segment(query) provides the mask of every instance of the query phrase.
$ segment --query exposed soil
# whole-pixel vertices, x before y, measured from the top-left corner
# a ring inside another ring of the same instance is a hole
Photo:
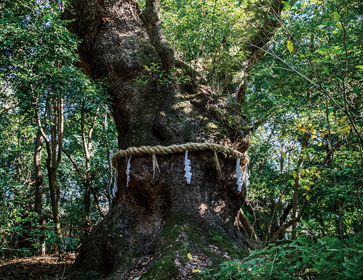
[[[54,255],[36,256],[20,258],[16,258],[8,260],[0,260],[0,280],[27,280],[50,279],[59,280],[68,279],[73,280],[72,275],[66,276],[68,270],[73,263],[77,255],[73,253],[71,254],[65,255],[60,258]],[[176,254],[174,263],[180,272],[180,276],[170,278],[173,280],[186,280],[197,275],[197,273],[210,266],[210,259],[206,257],[198,251],[195,251],[191,254],[187,254],[188,261],[184,267],[181,263],[180,256]],[[148,269],[155,261],[153,256],[147,256],[139,259],[133,258],[131,267],[118,276],[119,279],[128,280],[133,280],[140,279],[142,275],[146,273]],[[219,255],[229,260],[233,259],[228,254],[222,251],[216,246],[210,245],[210,250]],[[94,271],[90,271],[88,277],[93,278],[103,279],[102,275],[94,275]]]
[[[71,254],[65,255],[60,258],[56,256],[52,255],[40,256],[36,256],[21,258],[16,258],[9,260],[0,260],[0,280],[28,280],[51,279],[71,279],[64,277],[69,267],[73,264],[76,257],[74,253]]]

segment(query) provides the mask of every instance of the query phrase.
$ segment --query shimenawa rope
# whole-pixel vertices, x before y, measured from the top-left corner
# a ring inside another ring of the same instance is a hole
[[[245,153],[241,153],[233,149],[220,144],[210,143],[196,143],[190,142],[185,144],[166,146],[151,146],[131,147],[125,150],[121,150],[114,154],[112,161],[112,165],[115,169],[117,166],[117,160],[121,158],[131,156],[131,155],[152,154],[153,168],[153,176],[159,169],[155,154],[168,154],[180,152],[184,152],[188,150],[205,150],[209,149],[214,151],[214,158],[216,166],[218,173],[221,172],[219,163],[218,158],[216,152],[221,152],[225,154],[229,155],[235,158],[240,158],[240,159],[249,161],[248,155]]]

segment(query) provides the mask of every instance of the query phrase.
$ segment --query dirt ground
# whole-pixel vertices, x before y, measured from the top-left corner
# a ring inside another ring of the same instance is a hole
[[[76,256],[75,254],[69,254],[63,256],[60,258],[56,256],[52,255],[40,256],[36,256],[21,258],[16,258],[9,260],[0,260],[0,280],[29,280],[50,279],[54,280],[59,279],[68,279],[64,276],[67,270],[75,260]]]
[[[72,274],[67,278],[67,271],[76,259],[76,254],[74,253],[64,255],[60,258],[54,255],[34,256],[21,258],[5,259],[0,259],[0,280],[37,280],[41,279],[58,280],[73,280]],[[182,280],[195,279],[196,274],[210,265],[210,260],[203,255],[196,252],[192,254],[188,254],[189,262],[184,266],[182,266],[179,260],[179,256],[176,256],[174,263],[178,269],[180,274],[177,278],[171,278],[171,280]],[[146,256],[140,259],[133,259],[131,266],[119,275],[119,279],[130,280],[139,279],[148,269],[153,262],[153,256]],[[229,255],[221,251],[216,246],[210,245],[210,250],[228,260],[232,259]],[[102,275],[98,276],[91,274],[87,277],[103,279]]]

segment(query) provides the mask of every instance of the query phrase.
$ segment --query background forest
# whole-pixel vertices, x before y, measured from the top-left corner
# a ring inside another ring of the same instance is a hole
[[[246,117],[251,133],[249,180],[243,211],[255,231],[245,233],[253,236],[261,249],[249,253],[244,260],[240,258],[199,272],[195,276],[204,279],[362,279],[363,275],[363,181],[363,82],[363,29],[363,2],[356,0],[307,0],[295,1],[261,0],[160,0],[160,7],[164,34],[174,49],[177,62],[196,71],[172,82],[179,83],[204,81],[220,95],[221,101]],[[81,42],[67,30],[67,21],[61,17],[67,3],[56,1],[21,1],[3,0],[0,6],[0,250],[5,255],[25,256],[49,253],[56,254],[75,251],[83,239],[110,210],[115,173],[111,166],[112,154],[117,151],[117,132],[110,111],[106,81],[92,80],[81,71],[78,64],[77,46]],[[141,86],[150,79],[171,80],[156,64],[144,65],[149,75],[142,75],[135,81]],[[227,122],[214,124],[227,133],[237,117],[232,114]],[[140,0],[140,10],[146,4]]]

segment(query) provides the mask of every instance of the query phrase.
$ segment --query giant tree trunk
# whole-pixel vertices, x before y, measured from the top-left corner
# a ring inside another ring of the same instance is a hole
[[[182,275],[189,277],[192,272],[187,253],[205,260],[208,266],[227,257],[224,252],[234,256],[244,256],[246,246],[253,247],[254,242],[239,231],[235,225],[235,217],[243,201],[244,192],[237,192],[235,174],[236,160],[222,154],[218,155],[221,171],[219,176],[214,165],[213,151],[188,151],[192,169],[191,185],[187,185],[184,175],[184,152],[157,156],[160,174],[153,178],[151,155],[133,156],[131,160],[131,181],[126,189],[126,159],[117,160],[117,195],[112,204],[112,208],[103,221],[96,226],[82,244],[79,255],[73,267],[73,273],[85,273],[90,271],[101,273],[109,279],[130,279],[125,275],[138,264],[136,260],[141,260],[143,256],[152,255],[154,260],[148,264],[141,279],[168,279]],[[210,142],[223,144],[245,152],[249,145],[249,132],[234,129],[243,123],[243,118],[233,115],[209,87],[185,84],[179,85],[174,84],[162,85],[156,79],[139,88],[135,84],[135,78],[145,75],[144,66],[153,62],[169,70],[173,64],[173,58],[162,34],[159,21],[148,19],[148,15],[155,16],[155,10],[143,14],[144,27],[139,17],[140,12],[135,0],[112,1],[74,0],[72,4],[74,13],[65,14],[67,18],[76,18],[68,27],[83,40],[79,50],[81,58],[80,66],[94,79],[104,80],[107,84],[112,103],[112,112],[118,132],[119,149],[131,147],[179,144],[190,142]],[[149,9],[159,7],[156,0],[146,2]],[[219,246],[220,254],[213,252],[211,245]],[[153,32],[151,41],[147,33]]]

